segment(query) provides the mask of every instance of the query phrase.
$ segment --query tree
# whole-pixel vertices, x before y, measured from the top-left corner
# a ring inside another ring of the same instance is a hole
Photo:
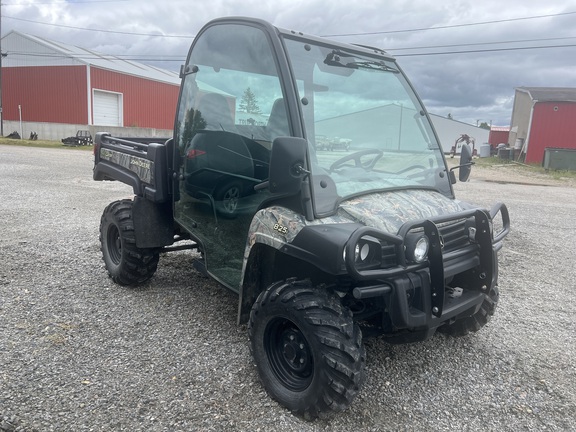
[[[482,122],[479,126],[480,128],[489,130],[491,129],[489,124],[486,122]]]
[[[249,86],[245,91],[240,102],[239,107],[240,111],[253,114],[262,114],[258,104],[255,94],[251,90]]]
[[[189,109],[186,114],[184,126],[184,129],[182,133],[182,141],[188,145],[198,130],[205,129],[207,125],[206,121],[202,117],[200,111],[192,109]]]

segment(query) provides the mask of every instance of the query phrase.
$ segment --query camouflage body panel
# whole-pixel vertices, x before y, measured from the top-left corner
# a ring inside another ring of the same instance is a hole
[[[151,185],[154,185],[154,162],[147,159],[127,154],[117,151],[105,148],[100,148],[100,159],[109,161],[125,168],[135,173],[142,181]]]
[[[351,221],[360,223],[395,235],[405,222],[430,218],[436,216],[455,213],[464,210],[457,202],[437,192],[426,190],[403,190],[401,191],[389,192],[372,194],[351,199],[342,203],[338,211],[339,215],[347,217]]]
[[[358,223],[393,234],[397,233],[399,229],[405,222],[458,212],[464,210],[458,202],[434,191],[426,190],[403,190],[387,192],[375,193],[354,198],[341,203],[337,213],[332,216],[308,222],[303,215],[282,207],[274,206],[260,210],[254,217],[249,230],[247,243],[244,255],[243,274],[245,273],[248,257],[253,246],[258,243],[264,244],[279,250],[286,244],[290,244],[304,227],[322,224]]]

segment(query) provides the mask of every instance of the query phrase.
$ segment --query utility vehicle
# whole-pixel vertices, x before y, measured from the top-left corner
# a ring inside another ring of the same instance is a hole
[[[75,136],[68,137],[61,140],[63,145],[70,146],[74,146],[93,145],[93,140],[90,131],[86,130],[78,130]]]
[[[440,331],[457,336],[482,328],[492,316],[498,302],[498,252],[510,226],[506,205],[496,204],[490,211],[455,199],[453,188],[457,173],[464,182],[470,173],[472,156],[464,144],[459,167],[449,169],[426,110],[395,59],[380,49],[340,43],[275,27],[264,21],[246,18],[225,18],[212,21],[198,32],[181,72],[182,81],[172,139],[162,142],[114,137],[102,132],[96,136],[94,180],[118,180],[132,186],[135,198],[111,203],[103,212],[100,228],[101,251],[110,277],[120,285],[138,285],[152,278],[162,253],[184,248],[196,249],[191,265],[238,294],[238,323],[247,323],[251,349],[263,385],[272,397],[306,420],[346,409],[360,390],[365,376],[365,354],[362,337],[376,335],[392,343],[421,341]],[[320,143],[337,139],[348,139],[349,146],[332,152]]]

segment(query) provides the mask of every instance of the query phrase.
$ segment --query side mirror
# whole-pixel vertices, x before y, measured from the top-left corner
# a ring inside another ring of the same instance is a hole
[[[462,144],[461,148],[460,159],[460,164],[457,166],[450,169],[449,176],[450,180],[452,184],[456,183],[456,178],[453,170],[459,169],[459,181],[463,182],[467,181],[470,175],[473,163],[472,160],[472,151],[468,144]]]
[[[269,169],[269,189],[272,193],[283,194],[295,194],[300,191],[303,174],[308,173],[305,169],[305,167],[308,142],[304,138],[286,137],[278,137],[273,141]]]
[[[470,175],[472,167],[472,152],[468,144],[463,144],[461,148],[460,165],[459,177],[459,181],[463,182],[467,181]]]

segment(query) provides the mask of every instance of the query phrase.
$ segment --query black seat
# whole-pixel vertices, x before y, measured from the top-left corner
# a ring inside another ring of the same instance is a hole
[[[197,105],[197,111],[207,125],[203,128],[209,130],[232,131],[234,128],[234,119],[232,113],[231,106],[224,96],[216,93],[210,93],[202,96]]]

